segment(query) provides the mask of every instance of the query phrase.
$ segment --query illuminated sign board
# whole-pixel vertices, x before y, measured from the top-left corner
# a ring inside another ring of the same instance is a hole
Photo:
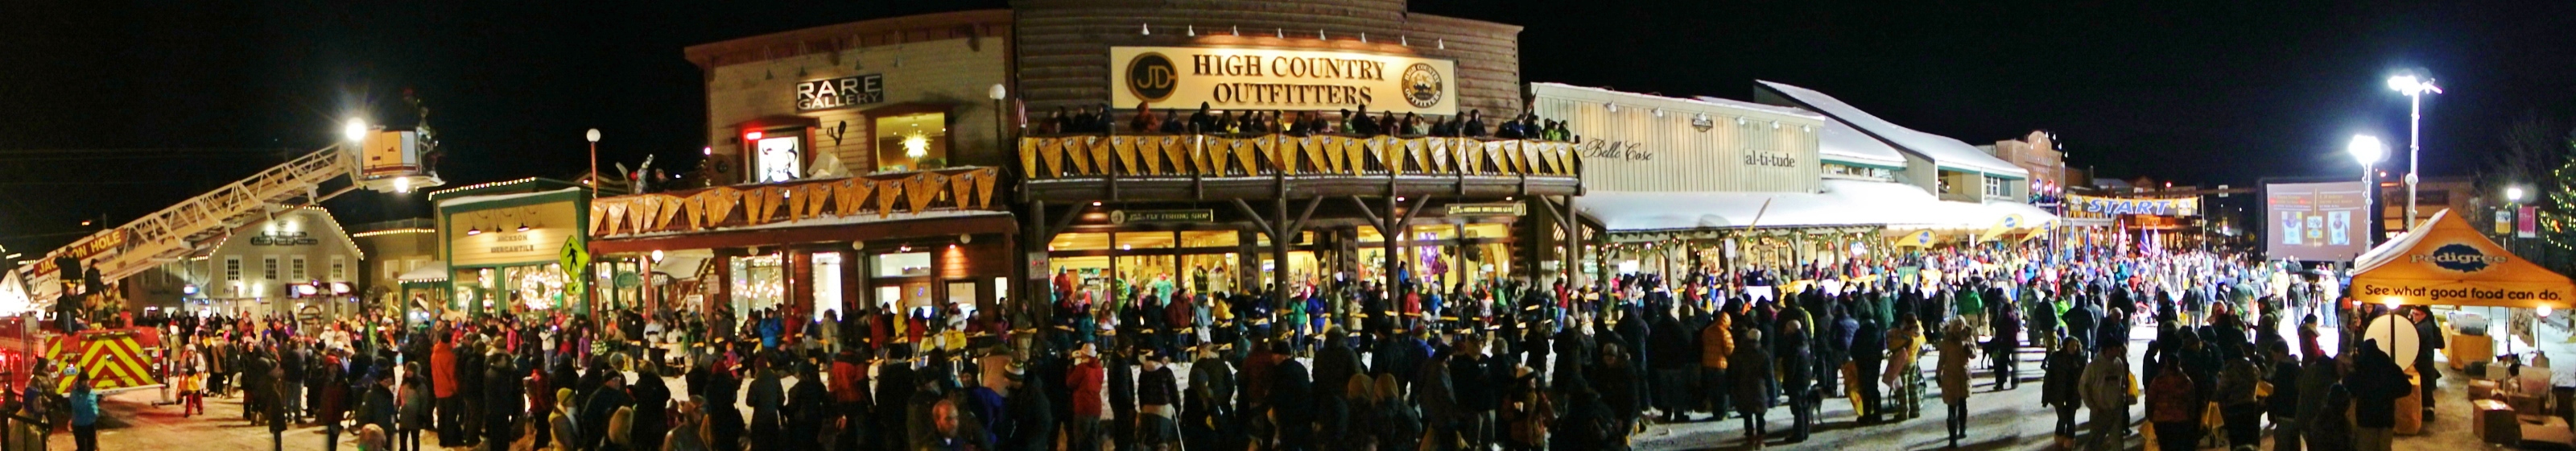
[[[1192,109],[1203,102],[1218,110],[1325,110],[1356,109],[1364,105],[1369,111],[1442,115],[1457,115],[1457,72],[1454,61],[1372,53],[1203,47],[1111,47],[1110,92],[1118,107],[1131,107],[1140,101],[1161,108]]]
[[[882,74],[863,75],[819,80],[811,80],[798,83],[795,90],[797,111],[807,111],[842,108],[883,102],[885,96]]]

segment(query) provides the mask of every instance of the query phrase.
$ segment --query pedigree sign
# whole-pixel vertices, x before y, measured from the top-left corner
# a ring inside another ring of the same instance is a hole
[[[1110,48],[1112,102],[1119,108],[1132,108],[1140,102],[1177,111],[1194,110],[1201,102],[1216,110],[1355,110],[1365,104],[1367,111],[1440,115],[1456,115],[1456,69],[1454,61],[1368,53],[1207,47],[1114,47]]]

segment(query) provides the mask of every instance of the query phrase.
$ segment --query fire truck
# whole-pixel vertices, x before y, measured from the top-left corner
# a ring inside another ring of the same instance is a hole
[[[218,246],[235,229],[287,209],[318,205],[324,200],[359,189],[395,194],[444,184],[423,160],[437,145],[425,126],[412,130],[389,130],[353,120],[345,131],[348,141],[322,148],[121,225],[92,233],[0,277],[0,308],[16,315],[0,318],[0,371],[5,371],[10,388],[23,386],[37,357],[89,375],[96,390],[113,391],[158,387],[164,382],[163,352],[178,344],[165,344],[159,328],[123,325],[62,332],[61,321],[44,321],[37,315],[55,311],[59,302],[80,302],[90,296],[108,295],[99,287]],[[66,390],[71,379],[63,378],[63,386],[46,388],[58,392]],[[338,186],[325,194],[325,184]]]

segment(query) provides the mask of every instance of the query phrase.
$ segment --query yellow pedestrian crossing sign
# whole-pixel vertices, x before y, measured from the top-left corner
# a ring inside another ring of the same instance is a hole
[[[566,242],[561,246],[559,262],[566,277],[565,280],[570,283],[569,292],[578,293],[586,284],[586,278],[590,276],[586,268],[591,259],[589,254],[584,247],[583,241],[577,236],[567,237]]]
[[[559,264],[569,273],[587,265],[590,261],[590,256],[579,237],[567,237],[566,241],[560,248]]]

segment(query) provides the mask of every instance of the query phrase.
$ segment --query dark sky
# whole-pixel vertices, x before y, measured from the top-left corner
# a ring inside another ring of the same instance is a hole
[[[1753,79],[1773,80],[1821,90],[1904,126],[1983,144],[2043,128],[2059,133],[2075,166],[2096,166],[2108,175],[2243,185],[2263,176],[2333,176],[2357,172],[2341,149],[2354,132],[2404,141],[2406,99],[2383,86],[2394,71],[2422,67],[2450,91],[2426,100],[2424,161],[2430,174],[2467,174],[2477,154],[2494,150],[2507,123],[2528,112],[2564,117],[2576,104],[2576,3],[2552,2],[2448,4],[2313,2],[1990,2],[1981,6],[1928,2],[1700,1],[1634,2],[1414,0],[1414,11],[1523,25],[1523,78],[1664,94],[1749,98]],[[455,185],[532,176],[574,177],[585,168],[584,128],[603,129],[602,161],[635,164],[654,152],[663,168],[693,167],[705,119],[699,72],[680,56],[686,45],[870,18],[1004,6],[998,1],[864,2],[241,2],[185,3],[9,2],[0,5],[0,246],[32,254],[77,237],[84,216],[120,223],[329,143],[344,117],[394,117],[401,89],[413,88],[429,102],[449,155],[440,170]],[[330,203],[348,223],[427,214],[421,199],[357,192]]]

